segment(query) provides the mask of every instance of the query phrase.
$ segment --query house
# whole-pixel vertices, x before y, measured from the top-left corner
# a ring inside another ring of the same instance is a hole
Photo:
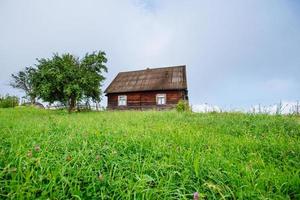
[[[180,100],[188,100],[188,95],[186,75],[186,65],[178,66],[158,68],[148,68],[144,70],[123,72],[120,72],[111,83],[105,91],[108,101],[107,108],[110,109],[166,109],[175,107]]]

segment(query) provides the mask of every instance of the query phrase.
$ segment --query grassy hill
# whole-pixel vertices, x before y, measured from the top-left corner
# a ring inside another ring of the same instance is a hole
[[[193,192],[198,192],[202,198],[211,199],[229,198],[234,199],[300,199],[300,121],[297,117],[236,114],[205,114],[166,112],[100,112],[68,114],[64,111],[39,110],[30,108],[16,108],[14,109],[0,109],[0,198],[59,199],[193,199]]]

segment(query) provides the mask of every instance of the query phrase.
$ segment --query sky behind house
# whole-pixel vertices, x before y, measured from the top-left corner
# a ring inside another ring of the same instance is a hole
[[[87,52],[102,50],[106,52],[108,60],[107,66],[109,70],[103,89],[104,90],[118,72],[132,70],[185,64],[187,67],[188,85],[190,100],[193,105],[207,103],[224,106],[244,107],[259,103],[270,104],[283,100],[291,101],[300,100],[300,0],[189,0],[185,1],[169,0],[68,0],[0,0],[0,94],[16,94],[22,96],[21,92],[8,86],[10,75],[28,66],[34,65],[36,58],[50,57],[54,53],[72,53],[78,56],[82,56]]]

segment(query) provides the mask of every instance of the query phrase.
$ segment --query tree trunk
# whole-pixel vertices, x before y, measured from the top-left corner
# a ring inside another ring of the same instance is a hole
[[[36,100],[35,96],[30,96],[30,101],[33,106],[36,102]]]
[[[76,101],[75,97],[71,97],[69,101],[69,111],[68,109],[69,113],[70,113],[75,110]]]
[[[97,100],[96,102],[96,111],[100,111],[99,110],[98,106],[99,108],[99,104]]]

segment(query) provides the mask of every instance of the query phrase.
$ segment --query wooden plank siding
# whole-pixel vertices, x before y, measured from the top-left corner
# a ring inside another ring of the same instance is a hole
[[[135,92],[113,93],[107,94],[108,102],[108,106],[107,108],[111,110],[118,109],[142,109],[140,110],[149,109],[167,109],[175,107],[178,102],[182,99],[183,100],[187,98],[187,91],[185,90],[165,90],[163,91],[147,91]],[[166,104],[164,105],[157,105],[156,98],[157,93],[158,94],[166,94]],[[127,105],[125,106],[118,106],[118,96],[121,95],[126,95],[127,97]]]

